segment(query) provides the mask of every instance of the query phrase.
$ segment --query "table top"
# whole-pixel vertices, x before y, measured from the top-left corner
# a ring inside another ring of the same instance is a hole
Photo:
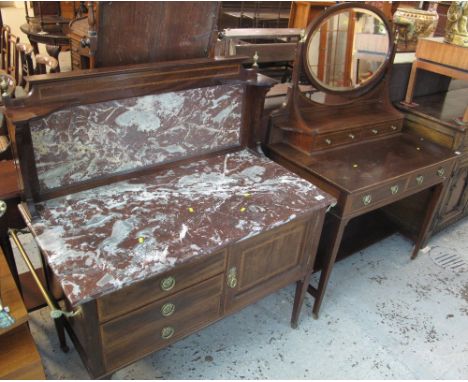
[[[276,11],[258,10],[257,12],[253,11],[246,11],[242,12],[238,11],[227,11],[223,13],[236,18],[241,18],[241,17],[254,20],[255,19],[266,21],[281,19],[288,19],[290,14],[289,10],[281,10],[280,12]]]
[[[276,151],[309,169],[313,173],[317,174],[322,178],[339,189],[351,193],[359,192],[368,188],[376,186],[396,178],[453,158],[455,154],[445,148],[411,134],[404,133],[390,136],[384,139],[359,143],[325,151],[309,156],[301,153],[291,147],[281,144],[272,146]]]
[[[71,304],[77,305],[111,292],[133,283],[156,275],[201,256],[215,253],[228,245],[248,238],[286,223],[300,216],[306,216],[335,202],[333,198],[316,187],[263,156],[259,156],[247,149],[225,154],[214,154],[206,159],[160,171],[154,174],[112,184],[46,201],[37,205],[40,218],[29,225],[39,245]]]
[[[430,38],[422,38],[418,39],[416,51],[416,58],[455,68],[464,72],[468,72],[468,49],[457,45],[444,42],[443,37],[434,37]]]
[[[468,88],[462,88],[444,92],[442,92],[413,98],[413,104],[410,106],[403,103],[396,105],[407,113],[416,114],[422,117],[432,119],[456,130],[465,131],[468,127],[468,123],[461,124],[460,122],[468,104]]]
[[[26,23],[20,26],[20,30],[27,35],[29,39],[45,40],[49,40],[64,45],[69,45],[69,38],[66,32],[50,32],[42,31],[35,26],[30,24]]]

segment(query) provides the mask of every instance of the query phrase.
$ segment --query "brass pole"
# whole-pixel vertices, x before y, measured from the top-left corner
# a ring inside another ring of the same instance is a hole
[[[70,312],[61,310],[50,295],[47,289],[43,285],[31,261],[17,235],[17,230],[13,229],[9,229],[8,232],[11,237],[16,245],[22,257],[30,271],[37,285],[47,304],[51,310],[50,314],[52,318],[56,319],[63,315],[70,317],[75,315],[80,312],[80,307],[75,311]]]

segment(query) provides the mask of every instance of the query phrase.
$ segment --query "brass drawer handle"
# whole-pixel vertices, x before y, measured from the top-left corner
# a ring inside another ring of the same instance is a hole
[[[236,267],[233,267],[229,269],[227,277],[227,284],[229,288],[235,288],[237,285],[237,271]]]
[[[366,194],[368,195],[363,196],[362,201],[365,206],[369,205],[371,203],[372,199],[372,198],[371,194]]]
[[[172,315],[175,311],[175,305],[172,303],[165,303],[161,308],[161,313],[164,317],[168,317]]]
[[[392,186],[390,188],[392,196],[393,195],[397,194],[399,190],[399,186],[397,185]]]
[[[329,139],[325,139],[326,144],[331,145],[332,141]]]
[[[391,125],[391,129],[394,131],[397,130],[397,126],[393,125]]]
[[[444,168],[440,168],[437,170],[437,174],[439,177],[443,177],[445,173],[445,169]]]
[[[416,177],[416,181],[418,185],[421,185],[423,183],[424,179],[425,178],[421,175],[420,175]]]
[[[373,134],[378,134],[378,130],[374,129],[371,130]]]
[[[161,337],[163,340],[167,340],[171,338],[174,335],[175,331],[173,327],[169,326],[165,327],[161,330]]]
[[[348,138],[355,139],[355,135],[353,134],[349,134],[348,136],[350,137]]]
[[[161,280],[160,286],[163,291],[169,291],[174,288],[176,281],[174,277],[172,275]]]

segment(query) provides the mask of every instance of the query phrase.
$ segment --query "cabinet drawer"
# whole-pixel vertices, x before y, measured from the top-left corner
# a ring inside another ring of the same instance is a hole
[[[101,326],[101,334],[104,357],[108,370],[118,368],[143,356],[166,346],[217,319],[220,314],[220,298],[223,287],[223,275],[218,275],[202,283],[175,294],[169,298],[161,300],[106,323]],[[175,308],[174,312],[168,316],[164,316],[162,312],[170,304],[174,304]]]
[[[408,185],[408,189],[414,189],[419,188],[423,189],[435,184],[439,183],[449,177],[452,167],[451,163],[444,163],[419,172],[411,176]]]
[[[318,135],[315,144],[316,148],[323,148],[323,149],[340,145],[345,144],[351,143],[360,139],[361,137],[361,129],[355,129],[353,130],[345,131],[337,133],[326,134]]]
[[[205,257],[201,260],[178,267],[155,277],[127,287],[98,299],[98,310],[100,322],[103,322],[157,300],[171,295],[181,290],[198,283],[224,271],[226,259],[226,250],[216,254]]]
[[[405,191],[407,180],[408,178],[406,177],[393,182],[359,194],[352,198],[351,207],[352,211],[356,211],[360,210],[364,208],[373,208],[374,205],[384,200],[392,198],[398,198],[401,193]]]
[[[380,136],[401,131],[403,124],[403,120],[395,120],[397,121],[392,121],[379,124],[371,126],[368,126],[363,129],[362,134],[363,138],[379,137]]]

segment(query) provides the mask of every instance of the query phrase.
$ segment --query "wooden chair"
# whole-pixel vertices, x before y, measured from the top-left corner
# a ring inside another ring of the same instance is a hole
[[[33,59],[33,55],[34,53],[32,45],[24,43],[18,43],[16,46],[17,51],[18,51],[21,64],[20,65],[20,69],[18,85],[25,88],[26,82],[25,76],[26,77],[35,73]]]
[[[2,47],[1,54],[2,68],[6,73],[10,75],[15,79],[16,83],[18,83],[19,67],[19,56],[17,51],[16,46],[19,42],[19,37],[18,37],[11,33],[10,27],[4,26],[2,29]]]
[[[0,65],[2,70],[6,71],[8,66],[7,62],[8,50],[8,42],[11,31],[9,26],[6,25],[1,27],[0,40]]]
[[[53,57],[44,55],[36,55],[35,57],[36,63],[35,74],[45,74],[49,72],[52,73],[56,73],[60,71],[59,64],[58,60]]]
[[[16,46],[21,64],[20,63],[18,78],[18,86],[15,93],[16,96],[25,96],[28,91],[26,77],[31,75],[38,74],[53,73],[58,71],[58,62],[55,58],[45,55],[35,55],[33,46],[31,44],[23,43],[18,43]]]

